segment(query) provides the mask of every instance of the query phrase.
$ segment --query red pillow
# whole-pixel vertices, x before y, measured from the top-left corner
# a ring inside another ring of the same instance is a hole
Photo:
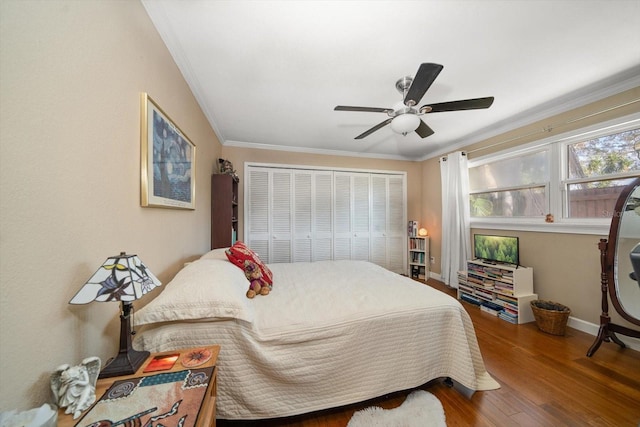
[[[271,271],[260,259],[256,253],[249,248],[241,241],[237,241],[235,244],[225,251],[227,257],[229,261],[244,271],[244,262],[247,260],[254,262],[261,270],[264,281],[271,285],[273,284],[273,276]]]

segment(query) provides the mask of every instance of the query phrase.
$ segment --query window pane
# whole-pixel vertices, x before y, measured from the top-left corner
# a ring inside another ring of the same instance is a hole
[[[527,189],[478,193],[470,195],[470,208],[472,217],[534,217],[546,215],[549,211],[545,187],[534,187]]]
[[[548,150],[538,152],[524,155],[519,157],[498,161],[475,167],[469,169],[469,176],[470,190],[475,191],[500,188],[521,186],[525,185],[545,183],[549,181],[549,163],[548,158],[549,154]]]
[[[568,145],[568,169],[567,174],[570,179],[574,179],[604,176],[621,172],[640,171],[640,129],[635,129],[615,134]]]
[[[569,218],[611,218],[614,210],[615,204],[623,188],[631,182],[633,178],[622,180],[595,181],[586,183],[570,184],[567,187],[569,214]]]

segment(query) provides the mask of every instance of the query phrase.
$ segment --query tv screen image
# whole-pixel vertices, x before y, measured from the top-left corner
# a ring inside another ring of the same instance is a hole
[[[474,234],[474,258],[481,259],[489,262],[504,263],[519,265],[519,241],[518,237],[502,236]]]

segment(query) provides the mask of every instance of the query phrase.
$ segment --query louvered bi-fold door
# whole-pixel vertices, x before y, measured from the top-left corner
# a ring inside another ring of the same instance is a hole
[[[334,259],[370,260],[370,174],[366,173],[342,172],[335,172],[334,179]]]
[[[387,266],[387,241],[386,243],[387,219],[388,214],[387,209],[387,200],[388,194],[387,181],[386,177],[378,175],[371,175],[371,197],[372,201],[371,212],[371,239],[372,243],[371,248],[371,261],[379,265]]]
[[[313,198],[312,195],[312,171],[296,171],[294,174],[294,215],[293,262],[308,262],[312,261],[312,236],[313,232],[312,211]]]
[[[332,259],[332,250],[333,232],[331,215],[332,211],[332,171],[294,171],[294,214],[293,225],[294,229],[293,250],[293,262],[306,262]]]
[[[269,257],[270,249],[270,218],[271,214],[270,207],[270,177],[271,173],[269,170],[254,168],[249,168],[248,173],[246,189],[246,210],[247,212],[245,226],[245,243],[256,252],[262,261],[266,263],[271,262]]]
[[[293,173],[288,170],[281,171],[276,169],[271,176],[271,249],[269,259],[269,263],[290,263],[292,259],[291,247],[292,243],[292,197]]]
[[[398,176],[388,176],[388,201],[387,205],[388,209],[387,234],[387,268],[399,274],[405,274],[407,267],[407,233],[406,226],[407,222],[406,215],[406,193],[404,177]]]
[[[265,263],[281,263],[326,260],[332,259],[333,250],[332,201],[333,171],[318,171],[252,167],[248,169],[247,208],[247,219],[246,242],[260,257]]]
[[[405,222],[404,217],[405,194],[403,182],[403,177],[394,175],[380,174],[371,174],[371,261],[390,270],[401,274],[406,271],[405,235],[406,231],[404,226]]]
[[[333,259],[333,171],[315,171],[313,177],[314,181],[313,202],[313,232],[313,261],[329,260]]]
[[[258,254],[261,260],[266,263],[274,263],[291,262],[292,218],[292,172],[288,170],[278,170],[263,168],[249,168],[248,204],[248,228],[245,233],[247,245]]]

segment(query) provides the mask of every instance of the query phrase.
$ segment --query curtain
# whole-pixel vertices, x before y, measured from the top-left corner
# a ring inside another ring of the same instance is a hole
[[[441,279],[447,286],[458,288],[457,272],[461,270],[466,270],[466,262],[469,258],[471,253],[470,242],[470,226],[469,187],[467,160],[465,153],[458,151],[441,158],[440,164],[442,187],[442,234]]]

